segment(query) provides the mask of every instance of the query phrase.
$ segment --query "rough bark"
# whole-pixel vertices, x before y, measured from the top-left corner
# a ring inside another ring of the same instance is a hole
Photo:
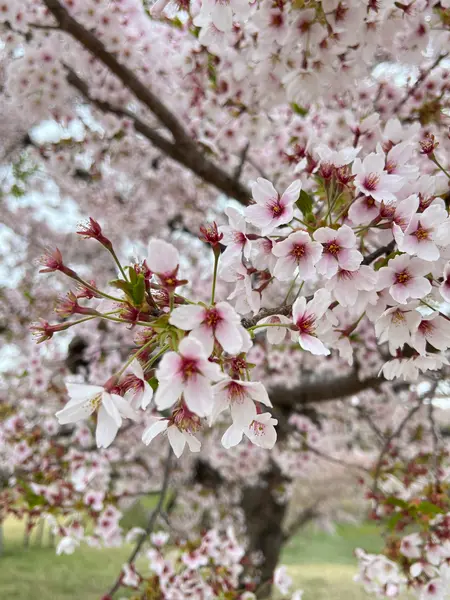
[[[241,505],[244,512],[249,542],[248,552],[258,552],[262,554],[264,561],[261,566],[261,582],[257,594],[258,598],[270,598],[272,589],[273,573],[279,561],[280,555],[285,539],[283,531],[283,522],[286,514],[287,504],[276,501],[275,489],[285,482],[276,464],[272,463],[271,468],[265,475],[258,486],[244,488]]]

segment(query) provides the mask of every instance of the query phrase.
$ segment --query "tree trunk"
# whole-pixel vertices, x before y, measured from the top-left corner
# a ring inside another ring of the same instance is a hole
[[[285,480],[276,465],[272,463],[271,469],[261,479],[260,485],[244,488],[241,505],[245,515],[247,534],[249,541],[248,552],[259,552],[264,560],[261,566],[261,583],[258,589],[258,598],[267,598],[271,596],[274,571],[279,561],[280,555],[285,539],[283,532],[283,523],[286,513],[287,505],[276,500],[276,488],[283,484]]]

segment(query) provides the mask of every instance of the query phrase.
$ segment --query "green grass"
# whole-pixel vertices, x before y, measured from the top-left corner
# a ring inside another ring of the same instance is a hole
[[[36,546],[33,537],[29,548],[23,548],[23,523],[9,519],[4,526],[4,551],[0,559],[0,598],[11,600],[70,600],[99,600],[112,584],[129,552],[129,548],[99,550],[83,547],[70,556],[56,556],[54,548]],[[356,546],[361,546],[370,551],[378,551],[381,547],[381,540],[375,526],[370,523],[357,526],[338,526],[336,534],[330,535],[308,528],[295,537],[286,547],[281,561],[287,565],[297,587],[305,590],[304,600],[368,600],[369,598],[353,580],[356,570],[356,562],[352,553]],[[124,597],[123,593],[117,597]]]

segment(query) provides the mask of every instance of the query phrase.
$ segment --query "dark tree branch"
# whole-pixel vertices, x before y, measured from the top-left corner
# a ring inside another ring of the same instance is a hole
[[[369,389],[375,389],[382,385],[386,381],[383,377],[373,376],[359,381],[356,373],[353,372],[348,375],[328,380],[321,380],[314,382],[305,384],[291,389],[281,388],[274,388],[269,391],[269,395],[274,405],[283,406],[299,406],[303,404],[325,402],[343,398],[354,395]]]
[[[311,452],[326,461],[348,468],[364,472],[365,474],[369,473],[369,469],[355,463],[352,463],[336,457],[327,454],[313,447],[306,443],[305,449]]]
[[[133,564],[141,549],[156,524],[157,519],[161,514],[168,490],[168,486],[170,477],[172,456],[172,450],[169,444],[169,449],[165,464],[163,482],[157,506],[151,514],[144,532],[138,540],[127,562],[130,566]],[[121,585],[122,574],[120,573],[112,587],[110,589],[106,597],[112,597]]]
[[[375,260],[380,257],[384,255],[388,255],[394,251],[396,243],[394,239],[390,243],[385,246],[379,248],[370,254],[365,257],[362,262],[363,265],[369,265]]]
[[[398,112],[404,105],[413,94],[414,94],[424,81],[430,74],[440,63],[443,60],[450,54],[448,52],[439,55],[429,68],[422,72],[413,86],[411,87],[403,98],[393,109],[393,114],[397,114]]]
[[[44,4],[55,18],[61,30],[69,34],[96,58],[100,61],[114,73],[126,88],[132,92],[138,100],[144,104],[171,133],[173,137],[173,143],[155,132],[136,117],[128,115],[135,123],[136,129],[175,160],[190,170],[202,179],[227,195],[234,198],[242,203],[247,204],[251,196],[250,191],[232,176],[227,173],[206,157],[178,119],[144,83],[140,81],[132,71],[118,61],[114,55],[107,51],[105,47],[97,37],[74,19],[58,0],[43,0]],[[106,111],[112,107],[109,103],[100,103]],[[116,115],[118,109],[113,107]]]

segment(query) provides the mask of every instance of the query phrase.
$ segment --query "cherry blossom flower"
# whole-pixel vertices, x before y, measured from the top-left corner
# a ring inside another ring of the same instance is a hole
[[[249,426],[258,414],[255,405],[255,401],[270,407],[272,406],[266,390],[262,383],[228,379],[218,383],[213,386],[214,400],[214,406],[211,417],[212,421],[216,420],[217,416],[223,411],[230,407],[233,424],[241,428]]]
[[[380,214],[380,208],[372,196],[364,196],[354,201],[350,207],[348,215],[353,224],[357,225],[369,223],[376,219]]]
[[[277,227],[290,222],[293,217],[294,205],[298,198],[301,190],[301,181],[296,181],[291,184],[280,197],[271,183],[267,180],[259,177],[252,186],[252,194],[256,204],[249,206],[245,209],[245,214],[248,222],[260,228],[263,235],[269,234]]]
[[[340,150],[333,150],[324,144],[319,144],[315,149],[315,151],[318,155],[322,163],[327,163],[333,165],[336,169],[352,163],[361,150],[361,147],[347,147]]]
[[[423,543],[421,536],[417,533],[413,533],[403,538],[401,543],[400,550],[401,553],[408,558],[419,558],[421,555],[421,547]]]
[[[393,299],[401,304],[406,304],[409,298],[424,298],[431,290],[431,285],[428,279],[423,276],[430,272],[429,264],[418,258],[411,258],[407,255],[400,255],[390,260],[387,267],[382,267],[378,273],[378,289],[380,290],[389,287],[389,291]]]
[[[445,301],[450,303],[450,261],[444,266],[443,277],[443,281],[439,288],[440,293],[442,297]]]
[[[224,32],[228,32],[231,31],[233,24],[233,14],[239,20],[246,17],[249,11],[249,5],[243,0],[226,0],[222,1],[216,0],[203,0],[201,7],[201,13],[204,15],[208,15],[215,27]]]
[[[290,319],[282,315],[273,315],[258,321],[258,325],[266,323],[270,325],[266,328],[266,333],[267,339],[270,344],[281,344],[289,333],[291,332],[291,337],[295,337],[295,332],[291,331],[286,327],[281,326],[279,327],[273,326],[279,323],[282,325],[286,325],[291,323]],[[262,326],[261,329],[265,329]]]
[[[168,352],[163,357],[156,372],[156,376],[159,382],[158,388],[155,394],[155,404],[159,410],[164,410],[170,407],[179,399],[182,394],[189,409],[200,417],[204,417],[211,414],[213,403],[213,394],[210,382],[219,380],[225,377],[217,364],[208,361],[203,345],[197,340],[193,338],[185,338],[180,342],[178,352]]]
[[[261,297],[259,293],[252,288],[252,281],[247,268],[243,265],[241,261],[234,261],[231,263],[226,263],[220,268],[219,277],[225,281],[235,283],[235,288],[232,293],[228,296],[228,300],[236,298],[236,303],[235,308],[238,313],[244,315],[251,311],[257,314],[261,304]]]
[[[374,290],[377,280],[377,275],[369,266],[361,265],[358,269],[351,271],[339,268],[337,272],[326,284],[326,289],[333,292],[335,299],[344,307],[353,306],[357,301],[359,291],[370,291]]]
[[[165,286],[170,288],[175,287],[179,284],[177,277],[177,275],[179,264],[179,254],[177,249],[171,244],[159,239],[151,239],[148,246],[148,255],[147,264],[150,271],[157,274],[159,279]]]
[[[276,431],[274,426],[279,422],[272,417],[270,413],[263,413],[257,415],[250,425],[244,428],[239,427],[234,424],[227,429],[222,438],[222,445],[228,449],[240,443],[244,434],[254,444],[263,448],[270,449],[275,445],[277,437]]]
[[[415,181],[419,174],[419,170],[417,166],[412,164],[408,164],[414,153],[414,147],[410,142],[407,141],[394,145],[388,152],[386,159],[385,170],[390,174],[398,175],[403,179],[405,183],[409,180]],[[382,150],[380,146],[377,146],[377,152],[381,154]]]
[[[129,418],[133,420],[137,420],[137,415],[129,403],[122,397],[117,394],[111,393],[101,386],[82,384],[75,384],[67,383],[66,386],[70,397],[69,401],[64,408],[55,414],[60,424],[66,424],[76,422],[89,416],[98,410],[97,420],[96,437],[96,442],[98,447],[107,448],[115,438],[122,423],[122,417]]]
[[[395,192],[399,191],[404,184],[404,179],[400,176],[396,175],[392,175],[385,171],[385,156],[381,153],[371,153],[365,157],[363,161],[358,158],[353,162],[352,173],[356,176],[354,182],[356,189],[365,195],[370,196],[377,201],[396,202]]]
[[[131,363],[128,368],[131,371],[132,375],[127,376],[122,384],[123,389],[127,390],[126,397],[130,396],[131,400],[130,404],[135,409],[141,408],[144,410],[148,407],[153,397],[153,390],[149,383],[147,382],[140,362],[135,358]]]
[[[251,243],[246,234],[246,223],[244,215],[239,211],[233,207],[227,207],[225,211],[229,220],[229,225],[224,225],[219,227],[219,230],[223,235],[222,243],[227,246],[222,255],[222,260],[226,262],[232,257],[243,255],[245,258],[250,259]]]
[[[389,308],[379,317],[375,323],[375,331],[380,343],[388,342],[390,354],[394,355],[397,348],[401,347],[406,343],[410,343],[412,335],[416,332],[421,320],[421,314],[414,310],[415,306],[406,305]]]
[[[224,350],[230,354],[238,354],[244,347],[248,349],[250,341],[248,332],[242,327],[239,316],[228,302],[220,302],[211,307],[205,307],[198,305],[181,306],[173,311],[168,322],[182,330],[191,331],[190,338],[194,338],[202,344],[208,357],[212,354],[215,341],[217,341]]]
[[[293,579],[288,575],[286,566],[281,565],[275,569],[274,576],[274,584],[279,592],[284,596],[288,594],[293,584]]]
[[[56,555],[66,554],[70,555],[74,553],[75,549],[80,546],[80,540],[69,536],[64,536],[59,542],[56,549]]]
[[[437,238],[440,232],[439,229],[447,221],[447,213],[444,207],[439,204],[434,204],[426,208],[423,213],[417,213],[413,215],[409,224],[404,233],[401,228],[395,225],[393,227],[394,236],[400,250],[411,255],[415,255],[424,260],[429,261],[436,261],[440,256],[440,252],[437,243]]]
[[[313,242],[307,232],[301,231],[290,234],[285,240],[278,243],[274,246],[272,252],[278,259],[273,272],[274,276],[280,280],[286,280],[291,278],[297,270],[300,280],[305,280],[312,279],[315,274],[314,266],[319,260],[322,254],[322,245],[318,242]]]
[[[346,225],[342,225],[337,231],[327,227],[323,227],[316,230],[314,234],[314,239],[321,243],[323,247],[323,254],[316,266],[317,272],[324,275],[325,277],[330,278],[336,274],[339,267],[342,269],[352,271],[358,268],[363,259],[361,253],[355,249],[356,241],[356,237],[352,229]]]
[[[183,408],[183,417],[177,420],[177,423],[171,420],[159,417],[151,417],[150,424],[143,433],[142,440],[144,444],[149,445],[154,438],[161,433],[165,432],[176,457],[178,458],[182,455],[186,445],[187,444],[191,452],[196,453],[200,451],[201,447],[201,442],[192,434],[200,428],[198,421],[190,415],[186,419],[186,412]]]
[[[450,321],[440,316],[438,312],[434,312],[428,316],[423,316],[417,330],[412,336],[410,344],[422,355],[426,355],[426,344],[428,343],[436,349],[439,350],[445,350],[450,347]]]
[[[328,290],[320,289],[314,295],[313,299],[308,302],[306,298],[302,296],[296,300],[293,306],[293,321],[298,329],[299,335],[299,343],[302,348],[316,355],[329,355],[330,351],[325,347],[323,343],[318,337],[321,331],[320,321],[326,312],[331,302],[331,296]]]

